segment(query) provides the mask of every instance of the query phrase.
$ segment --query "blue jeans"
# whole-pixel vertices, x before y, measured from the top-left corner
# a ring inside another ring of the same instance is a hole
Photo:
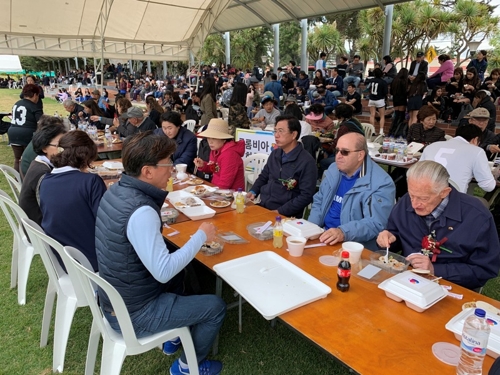
[[[182,296],[171,293],[163,293],[156,299],[151,301],[141,309],[130,315],[137,338],[151,335],[166,330],[188,326],[190,327],[192,337],[197,357],[198,364],[206,358],[223,322],[226,311],[226,305],[222,299],[214,295],[204,295]],[[117,319],[111,313],[104,311],[104,314],[110,325],[116,331],[121,332],[119,326]],[[183,363],[188,363],[184,353],[181,353],[181,359]]]
[[[358,87],[361,80],[361,78],[356,76],[347,76],[343,81],[344,87],[344,91],[347,91],[347,88],[348,84],[353,83],[354,83],[355,86]]]

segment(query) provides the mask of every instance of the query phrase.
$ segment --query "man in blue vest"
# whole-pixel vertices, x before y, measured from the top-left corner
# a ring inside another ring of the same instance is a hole
[[[222,368],[222,362],[205,359],[219,331],[225,316],[226,306],[220,298],[214,295],[182,296],[182,276],[184,267],[193,259],[203,244],[215,240],[216,229],[212,223],[203,223],[186,244],[175,252],[170,252],[162,235],[160,209],[167,195],[164,189],[171,175],[173,164],[171,158],[176,146],[175,142],[164,136],[154,135],[150,130],[130,137],[125,141],[122,153],[125,172],[118,183],[113,185],[105,194],[100,203],[96,223],[96,250],[100,276],[113,285],[123,298],[138,338],[175,328],[189,326],[197,355],[200,374],[218,375]],[[99,290],[100,306],[111,327],[120,333],[120,328],[107,295]],[[190,374],[184,352],[172,365],[170,371],[171,375]],[[163,352],[169,355],[176,352],[182,342],[178,339],[164,343]]]

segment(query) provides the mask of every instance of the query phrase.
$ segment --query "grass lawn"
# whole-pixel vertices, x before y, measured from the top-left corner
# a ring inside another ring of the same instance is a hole
[[[248,375],[338,374],[343,375],[351,373],[344,366],[299,335],[279,323],[274,328],[246,303],[243,309],[243,333],[239,334],[237,328],[237,309],[230,310],[221,331],[218,359],[224,362],[223,374]],[[27,303],[24,307],[17,304],[17,289],[9,289],[12,245],[12,233],[3,215],[0,215],[0,327],[1,348],[0,353],[0,375],[47,375],[51,373],[52,359],[53,328],[50,333],[48,347],[39,348],[42,312],[48,278],[39,256],[35,257],[31,268],[27,290]],[[88,335],[91,323],[91,316],[89,308],[77,309],[72,327],[67,348],[64,373],[70,375],[83,374],[87,349]],[[121,374],[168,374],[170,365],[177,356],[169,357],[165,356],[157,349],[145,354],[126,358]],[[5,111],[10,110],[18,98],[19,90],[0,90],[0,110]],[[6,142],[0,142],[0,164],[13,165],[13,154]],[[496,299],[500,299],[499,278],[489,281],[485,289],[485,294]],[[44,99],[45,114],[53,114],[56,110],[61,114],[65,113],[61,105],[52,99]],[[202,272],[200,277],[207,280],[206,284],[207,292],[214,291],[213,275]],[[224,298],[228,303],[234,301],[231,291],[225,286]],[[4,179],[0,176],[0,189],[10,193],[9,187]],[[95,372],[99,374],[100,352]],[[332,314],[340,313],[332,310]]]

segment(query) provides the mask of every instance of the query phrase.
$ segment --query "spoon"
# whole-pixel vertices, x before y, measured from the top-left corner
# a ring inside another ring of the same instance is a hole
[[[384,259],[384,263],[387,263],[385,264],[389,263],[389,259],[388,255],[389,251],[389,247],[386,247],[386,253]]]

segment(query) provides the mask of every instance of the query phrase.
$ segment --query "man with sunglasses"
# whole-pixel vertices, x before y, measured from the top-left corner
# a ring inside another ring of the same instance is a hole
[[[352,132],[339,137],[335,151],[336,158],[325,173],[319,191],[315,194],[311,212],[308,220],[326,229],[320,237],[320,241],[329,245],[344,241],[355,241],[363,243],[365,247],[371,250],[377,250],[376,238],[381,228],[385,228],[390,213],[395,201],[395,186],[390,176],[369,157],[365,136],[358,133]]]

